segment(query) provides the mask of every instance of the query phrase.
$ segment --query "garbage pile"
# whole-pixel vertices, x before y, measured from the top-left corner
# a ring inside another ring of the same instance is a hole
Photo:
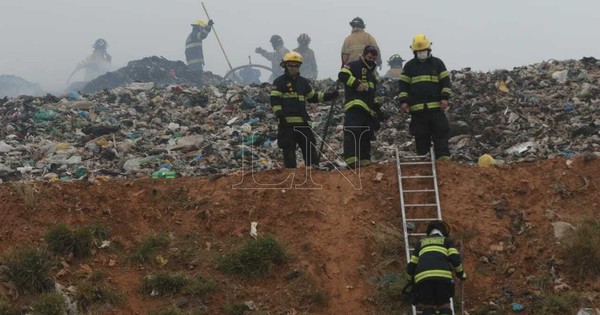
[[[165,74],[165,81],[153,82],[134,82],[88,95],[70,94],[64,98],[23,96],[0,101],[0,179],[4,181],[24,178],[52,180],[80,179],[97,180],[103,177],[129,177],[142,176],[165,177],[218,174],[248,170],[264,170],[282,167],[281,153],[277,146],[277,124],[269,104],[270,84],[246,86],[232,83],[199,87],[186,84],[163,85],[171,78]],[[513,69],[482,73],[468,70],[451,71],[455,91],[448,114],[452,126],[450,143],[454,161],[474,163],[484,154],[491,155],[495,161],[513,162],[543,159],[559,156],[569,157],[586,152],[600,152],[600,125],[599,96],[600,64],[594,59],[585,58],[578,61],[551,61]],[[393,161],[396,148],[403,155],[414,155],[414,141],[408,133],[409,115],[400,113],[394,99],[397,81],[383,81],[378,92],[384,103],[385,119],[373,145],[373,159],[377,161]],[[334,109],[321,167],[342,166],[343,113],[341,97],[332,104],[310,104],[308,108],[315,132],[321,138],[330,107]],[[324,90],[336,84],[332,79],[316,82],[316,89]],[[151,62],[164,62],[153,57]],[[164,67],[166,73],[174,68]]]
[[[191,72],[185,63],[181,61],[171,61],[161,57],[153,56],[144,58],[140,60],[131,61],[124,67],[112,72],[109,72],[87,83],[80,91],[85,94],[90,94],[105,89],[111,89],[129,84],[133,82],[153,82],[160,86],[164,85],[177,84],[200,85],[200,79],[197,74]],[[206,84],[219,84],[223,79],[208,72],[204,74]]]
[[[43,95],[44,93],[41,87],[37,84],[28,81],[20,77],[12,75],[0,75],[0,97],[13,97],[21,95]]]

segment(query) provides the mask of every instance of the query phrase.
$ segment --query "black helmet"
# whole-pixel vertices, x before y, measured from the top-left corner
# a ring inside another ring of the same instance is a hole
[[[270,41],[273,45],[278,44],[283,44],[283,38],[282,40],[281,36],[277,35],[273,35],[270,40]]]
[[[359,17],[356,17],[349,23],[351,27],[355,27],[362,28],[364,29],[366,26],[364,23],[363,19]]]
[[[100,38],[96,40],[93,46],[93,48],[98,49],[103,49],[107,48],[107,44],[106,40]]]
[[[401,66],[403,62],[404,61],[400,55],[396,54],[394,54],[389,58],[388,63],[389,66],[399,65]]]
[[[449,236],[449,231],[450,233],[449,227],[445,222],[441,221],[433,221],[428,224],[426,234],[429,236],[432,231],[435,230],[439,230],[443,235],[444,236]]]

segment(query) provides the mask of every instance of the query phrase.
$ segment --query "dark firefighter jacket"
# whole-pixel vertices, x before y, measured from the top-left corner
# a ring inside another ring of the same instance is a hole
[[[208,35],[211,29],[209,26],[204,27],[198,27],[198,30],[194,29],[188,36],[186,40],[186,47],[185,52],[187,65],[198,64],[204,65],[204,60],[203,53],[202,42]]]
[[[421,240],[414,248],[409,264],[407,266],[407,273],[410,279],[417,283],[426,279],[452,279],[452,270],[454,270],[459,278],[465,278],[463,267],[460,256],[456,248],[454,243],[450,238],[435,234]]]
[[[363,109],[373,117],[377,117],[380,112],[380,107],[375,96],[376,96],[376,92],[377,80],[374,68],[370,68],[364,63],[362,58],[358,60],[348,63],[342,67],[338,75],[339,81],[345,84],[345,99],[344,110],[346,111],[351,108],[358,107]],[[356,90],[361,83],[369,89],[366,91],[360,92]]]
[[[442,60],[432,56],[421,63],[416,57],[407,62],[403,69],[399,82],[400,88],[399,98],[401,103],[408,103],[410,112],[422,110],[427,106],[427,108],[440,108],[440,101],[449,99],[452,91],[449,74]]]
[[[325,97],[323,92],[316,93],[310,85],[308,80],[302,76],[298,76],[294,78],[285,73],[274,80],[270,96],[270,100],[272,108],[276,116],[280,119],[280,123],[295,124],[306,124],[310,119],[306,110],[306,102],[316,103],[330,100]]]

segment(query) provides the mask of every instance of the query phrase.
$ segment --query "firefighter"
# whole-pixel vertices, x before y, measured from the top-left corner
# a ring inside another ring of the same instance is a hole
[[[342,66],[350,62],[358,60],[361,58],[364,48],[369,45],[374,47],[378,50],[377,61],[377,65],[382,66],[382,61],[379,48],[375,39],[368,33],[364,31],[366,26],[361,17],[356,17],[349,23],[352,28],[351,34],[345,38],[341,51]]]
[[[376,97],[377,80],[375,71],[376,61],[379,55],[377,48],[373,46],[366,46],[363,50],[362,56],[359,60],[353,61],[344,65],[338,75],[339,81],[345,85],[345,99],[344,108],[345,112],[344,125],[344,159],[349,168],[355,168],[358,166],[365,166],[371,164],[371,141],[374,137],[374,131],[380,129],[379,117],[381,113],[379,104]]]
[[[415,138],[417,155],[424,155],[429,152],[432,140],[434,145],[434,153],[438,160],[450,160],[450,154],[448,142],[449,123],[444,112],[449,106],[448,101],[451,94],[451,84],[448,71],[441,59],[431,56],[431,41],[424,34],[419,34],[414,37],[410,47],[415,57],[408,61],[404,67],[399,82],[399,98],[402,110],[411,114],[410,132]]]
[[[212,29],[213,21],[209,19],[208,24],[202,20],[198,20],[191,24],[192,30],[186,39],[185,54],[187,64],[190,70],[199,76],[199,81],[202,82],[204,60],[202,42],[208,35]]]
[[[283,58],[289,51],[284,45],[283,39],[278,35],[273,35],[270,39],[271,44],[275,52],[269,52],[264,49],[260,47],[256,48],[255,52],[261,55],[268,60],[271,61],[271,67],[272,73],[269,79],[271,81],[280,76],[284,73],[284,69],[280,68],[280,63]]]
[[[303,57],[295,51],[286,53],[279,65],[284,69],[284,74],[276,78],[273,84],[270,96],[270,100],[273,111],[279,122],[278,127],[278,135],[277,142],[283,153],[284,164],[286,168],[296,168],[296,149],[298,144],[302,153],[305,165],[310,166],[318,163],[318,153],[315,146],[316,141],[313,131],[309,126],[310,118],[306,109],[306,102],[314,103],[332,100],[339,96],[339,92],[335,90],[326,93],[314,91],[311,86],[308,80],[300,75],[300,67],[303,61]]]
[[[100,38],[95,41],[93,45],[94,51],[84,60],[79,63],[74,71],[76,72],[82,69],[84,70],[84,81],[90,81],[110,71],[110,68],[112,59],[111,55],[107,51],[108,45],[105,39]]]
[[[458,278],[462,281],[466,280],[466,275],[463,269],[460,256],[453,241],[449,237],[449,228],[445,222],[441,221],[433,221],[427,226],[426,237],[416,244],[407,267],[407,274],[408,280],[414,282],[416,293],[416,304],[421,304],[422,312],[423,315],[429,315],[436,314],[436,308],[440,315],[451,315],[452,311],[450,307],[450,298],[454,296],[454,285],[452,271],[454,270]]]
[[[396,54],[395,54],[390,57],[388,61],[388,66],[389,64],[390,68],[386,73],[383,78],[388,78],[398,80],[400,77],[402,70],[403,63],[404,61],[400,55]]]
[[[303,56],[304,61],[301,66],[301,72],[303,77],[307,78],[311,80],[316,80],[318,75],[316,60],[314,52],[309,46],[311,39],[307,34],[303,33],[298,36],[297,41],[299,46],[293,50]]]

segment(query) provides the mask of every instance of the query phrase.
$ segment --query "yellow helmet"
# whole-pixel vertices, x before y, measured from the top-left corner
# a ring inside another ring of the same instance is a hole
[[[303,60],[303,57],[298,52],[294,51],[290,51],[284,55],[282,62],[280,64],[283,68],[285,65],[285,63],[290,62],[296,62],[302,64]]]
[[[428,38],[423,34],[417,34],[413,39],[412,43],[410,47],[413,51],[418,51],[422,50],[431,49],[431,44],[432,44]]]
[[[197,20],[193,23],[190,25],[195,26],[205,27],[207,25],[205,21],[201,19]]]

